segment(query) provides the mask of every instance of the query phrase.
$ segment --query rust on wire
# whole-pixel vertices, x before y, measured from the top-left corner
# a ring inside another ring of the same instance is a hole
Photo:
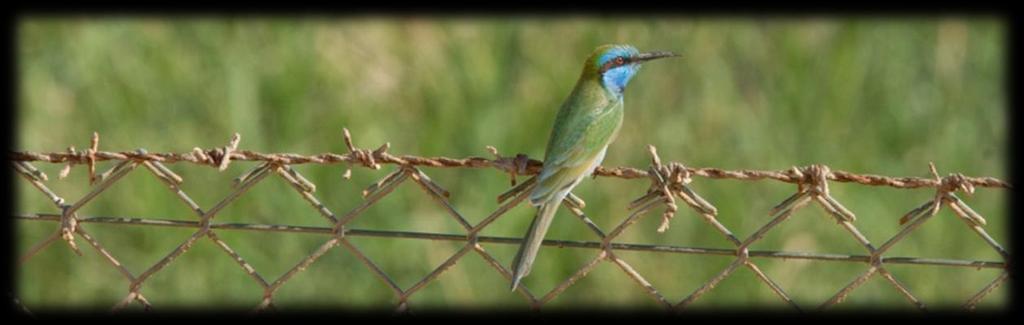
[[[422,157],[409,155],[395,156],[387,153],[388,143],[373,151],[357,148],[352,144],[350,134],[345,130],[346,143],[350,152],[346,154],[324,153],[310,156],[287,153],[262,153],[245,150],[235,150],[230,147],[204,151],[198,147],[187,153],[152,153],[142,154],[130,151],[120,152],[97,151],[92,155],[96,161],[118,160],[157,161],[167,163],[186,162],[221,167],[225,159],[240,161],[273,161],[284,165],[358,163],[378,170],[381,164],[409,165],[442,168],[493,168],[518,175],[537,175],[540,171],[543,162],[523,156],[490,159],[479,157],[456,158],[440,157]],[[942,186],[942,180],[916,177],[894,177],[854,173],[838,170],[829,172],[826,176],[829,181],[858,183],[864,185],[904,188],[937,187]],[[753,181],[767,179],[796,184],[804,182],[803,175],[794,174],[793,170],[768,171],[764,170],[726,170],[715,168],[699,168],[685,167],[688,175],[716,179],[729,179]],[[56,152],[46,153],[15,151],[10,153],[10,161],[62,163],[88,163],[91,155],[87,153]],[[649,177],[647,171],[629,167],[597,167],[594,176],[630,179]],[[965,186],[980,187],[1010,188],[1010,184],[992,177],[963,177],[957,183]],[[231,144],[237,145],[234,137]]]
[[[65,153],[10,152],[13,170],[46,196],[62,213],[15,215],[18,220],[58,222],[56,232],[32,246],[19,259],[19,266],[61,238],[78,254],[82,255],[75,242],[76,234],[104,257],[129,283],[127,296],[112,307],[115,312],[134,302],[149,310],[152,306],[142,293],[144,283],[190,249],[197,241],[207,238],[228,255],[264,292],[254,311],[274,309],[273,298],[278,289],[336,247],[349,251],[394,294],[396,311],[409,312],[408,300],[442,275],[466,255],[477,254],[509,282],[512,273],[487,250],[483,244],[520,244],[520,238],[482,236],[481,231],[525,200],[537,181],[535,176],[518,183],[515,177],[537,175],[543,164],[524,155],[500,156],[496,147],[486,146],[493,158],[471,157],[459,159],[444,157],[395,156],[389,153],[389,142],[373,150],[356,147],[347,128],[342,131],[347,154],[326,153],[308,156],[290,153],[262,153],[239,149],[240,135],[236,132],[225,147],[204,150],[197,147],[187,153],[150,153],[143,149],[119,152],[98,151],[99,133],[93,133],[89,149],[80,153],[70,146]],[[754,262],[758,259],[800,259],[863,264],[868,268],[817,308],[827,308],[841,302],[872,277],[878,274],[914,306],[925,311],[926,306],[886,268],[893,264],[1004,269],[1002,273],[963,304],[962,308],[973,311],[983,298],[1007,281],[1009,253],[985,231],[986,220],[954,193],[973,194],[976,187],[1011,188],[1007,182],[991,177],[968,177],[956,172],[941,178],[934,164],[929,164],[930,178],[865,175],[830,169],[824,165],[795,166],[779,171],[690,168],[678,162],[663,163],[654,146],[647,146],[652,162],[645,170],[629,167],[597,168],[592,176],[649,180],[648,191],[631,202],[621,221],[607,232],[585,215],[585,201],[570,192],[562,204],[588,228],[600,241],[544,240],[544,246],[585,248],[598,250],[589,262],[544,294],[537,297],[524,284],[515,290],[534,309],[540,309],[583,278],[598,265],[605,262],[613,264],[665,309],[680,312],[742,268],[748,269],[783,302],[799,312],[803,309]],[[754,181],[772,180],[796,184],[796,192],[768,210],[768,222],[742,240],[718,221],[718,210],[691,187],[693,177]],[[141,164],[195,213],[197,220],[190,221],[142,218],[78,216],[77,211]],[[829,194],[829,181],[909,189],[935,188],[934,197],[910,210],[898,220],[899,232],[876,248],[855,225],[857,215]],[[466,234],[450,234],[351,229],[347,225],[409,178],[460,224]],[[219,211],[269,175],[276,175],[285,181],[326,220],[321,227],[261,224],[218,223],[213,220]],[[883,256],[888,250],[946,207],[1001,256],[1004,261],[982,261]],[[751,251],[749,247],[806,205],[815,204],[865,248],[864,256],[785,251]],[[732,263],[680,301],[673,303],[626,261],[616,256],[616,251],[645,251],[661,253],[734,256]],[[412,286],[404,289],[349,240],[350,236],[365,236],[465,242],[464,246]],[[136,277],[82,226],[93,223],[158,227],[185,227],[197,230],[173,250]],[[269,281],[217,235],[216,231],[287,232],[326,235],[326,241],[277,279]],[[452,194],[419,167],[448,168],[493,168],[509,175],[512,188],[497,196],[497,208],[477,224],[473,224],[449,203]],[[657,232],[665,232],[679,209],[677,198],[736,247],[732,248],[687,247],[616,242],[616,238],[657,206],[665,206]],[[378,170],[387,164],[397,167],[362,191],[364,201],[339,217],[316,197],[316,186],[291,165],[347,163],[343,178],[350,179],[352,165]],[[263,162],[236,177],[232,192],[207,211],[203,209],[178,186],[185,180],[163,164],[185,162],[226,170],[232,161]],[[58,176],[63,180],[75,164],[88,164],[91,192],[70,204],[47,187],[48,176],[30,163],[35,162],[65,164]],[[95,164],[104,161],[118,161],[115,166],[96,176]],[[27,308],[14,297],[15,304],[27,312]]]

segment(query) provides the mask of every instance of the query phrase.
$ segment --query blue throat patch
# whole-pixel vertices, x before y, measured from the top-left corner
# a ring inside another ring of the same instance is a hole
[[[640,63],[632,63],[610,69],[604,72],[602,76],[602,84],[604,88],[619,96],[621,96],[630,79],[637,73],[640,67]],[[599,68],[600,67],[620,56],[626,58],[635,56],[640,53],[636,48],[626,45],[611,47],[604,53],[600,57],[597,63]]]
[[[631,79],[638,71],[641,65],[633,63],[611,69],[605,72],[602,78],[603,86],[609,90],[620,96]]]

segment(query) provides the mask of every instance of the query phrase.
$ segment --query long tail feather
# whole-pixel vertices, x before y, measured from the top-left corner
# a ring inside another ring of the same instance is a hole
[[[512,292],[516,289],[521,279],[529,274],[534,260],[540,247],[546,233],[561,202],[561,198],[543,203],[539,208],[537,213],[530,226],[522,244],[512,264],[513,272],[513,279],[511,287]]]

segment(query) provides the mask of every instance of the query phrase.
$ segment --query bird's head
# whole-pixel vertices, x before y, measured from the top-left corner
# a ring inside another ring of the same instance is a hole
[[[638,71],[643,62],[660,58],[680,56],[674,52],[660,51],[641,53],[634,46],[609,44],[598,47],[587,60],[584,72],[592,77],[598,78],[604,88],[617,94],[621,94],[630,80]]]

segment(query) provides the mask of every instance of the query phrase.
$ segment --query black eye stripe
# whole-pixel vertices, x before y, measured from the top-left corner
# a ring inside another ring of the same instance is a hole
[[[606,62],[598,71],[602,73],[614,67],[621,66],[627,64],[632,63],[633,59],[629,57],[618,56],[613,59]]]

